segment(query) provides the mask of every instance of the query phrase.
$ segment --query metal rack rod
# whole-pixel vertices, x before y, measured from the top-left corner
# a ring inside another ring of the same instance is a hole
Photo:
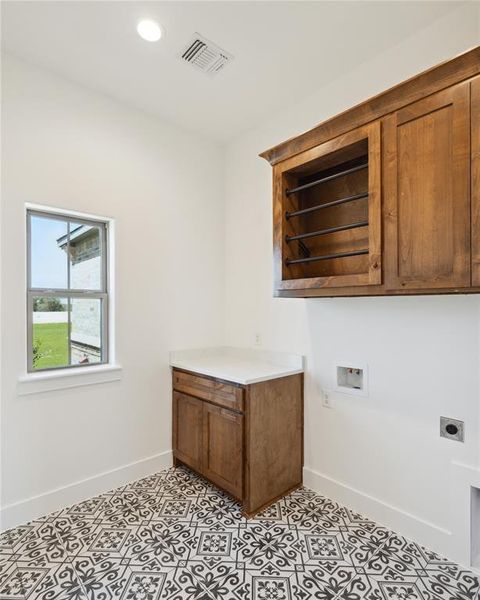
[[[369,253],[368,249],[361,250],[348,252],[337,253],[328,255],[316,256],[306,258],[298,259],[286,259],[285,263],[287,267],[292,264],[296,264],[321,260],[326,260],[347,257],[360,255],[364,255]]]
[[[314,237],[324,235],[335,232],[343,231],[358,228],[368,226],[368,221],[360,221],[362,222],[357,222],[346,225],[332,227],[321,230],[290,236],[286,236],[286,242],[288,243],[291,241]]]
[[[365,163],[340,172],[314,181],[306,184],[304,184],[285,191],[287,196],[302,190],[307,189],[326,182],[331,181],[338,178],[358,171],[364,169],[368,167],[368,163]]]
[[[314,211],[339,205],[368,197],[368,192],[357,194],[339,199],[324,204],[316,205],[312,207],[296,211],[286,212],[286,217],[287,219],[309,213]]]

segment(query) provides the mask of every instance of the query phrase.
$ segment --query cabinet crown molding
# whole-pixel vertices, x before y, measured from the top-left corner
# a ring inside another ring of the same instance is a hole
[[[297,136],[291,138],[262,152],[259,156],[267,160],[272,166],[284,160],[355,128],[387,115],[419,99],[477,75],[480,71],[480,46],[477,46],[453,58],[436,65],[322,122],[313,128]]]

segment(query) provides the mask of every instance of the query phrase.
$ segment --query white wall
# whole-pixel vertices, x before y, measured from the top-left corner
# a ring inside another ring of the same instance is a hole
[[[140,112],[123,107],[100,95],[7,57],[3,63],[2,283],[2,463],[4,527],[113,486],[169,463],[171,444],[171,400],[168,350],[218,344],[223,338],[224,262],[224,212],[221,149]],[[24,203],[31,202],[113,217],[116,231],[116,309],[117,358],[123,369],[123,378],[118,382],[18,397],[17,378],[25,372],[25,230]],[[91,481],[66,489],[69,485],[93,477]],[[125,469],[121,468],[136,461],[142,462]]]
[[[349,504],[460,561],[467,563],[469,484],[480,485],[479,334],[479,298],[463,297],[289,300],[272,298],[271,197],[271,169],[258,152],[478,42],[478,6],[463,4],[445,18],[349,74],[231,143],[225,153],[208,143],[90,91],[9,58],[3,63],[2,284],[2,463],[4,527],[90,495],[168,463],[170,447],[170,384],[166,353],[171,349],[226,343],[251,346],[256,332],[261,334],[264,347],[306,353],[306,482],[318,489]],[[24,202],[33,202],[115,217],[117,235],[117,355],[124,372],[121,381],[27,396],[17,396],[17,379],[25,370],[25,304],[17,300],[24,297],[25,275]],[[322,408],[318,387],[330,387],[333,362],[340,357],[370,364],[370,395],[367,399],[333,396],[333,409]],[[438,439],[439,414],[465,419],[468,428],[465,446]],[[226,206],[224,211],[221,171],[225,165]]]
[[[226,343],[234,345],[253,345],[255,333],[260,333],[264,347],[298,352],[307,355],[305,429],[305,481],[311,486],[464,563],[468,564],[469,484],[479,479],[479,316],[480,300],[477,296],[337,299],[281,299],[272,297],[271,167],[256,155],[263,150],[432,65],[451,57],[478,43],[478,5],[464,5],[410,39],[323,88],[297,106],[274,116],[260,128],[247,133],[228,145],[226,160]],[[319,387],[332,388],[333,365],[337,359],[369,363],[370,397],[333,395],[332,409],[322,407]],[[466,420],[467,436],[464,446],[438,438],[440,414]],[[467,466],[453,466],[453,460]]]

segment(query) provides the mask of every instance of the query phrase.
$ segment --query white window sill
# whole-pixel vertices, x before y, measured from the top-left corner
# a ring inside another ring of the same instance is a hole
[[[90,385],[93,385],[121,380],[122,374],[122,367],[118,365],[108,365],[92,366],[31,373],[19,377],[17,385],[17,395],[24,395],[33,394]]]

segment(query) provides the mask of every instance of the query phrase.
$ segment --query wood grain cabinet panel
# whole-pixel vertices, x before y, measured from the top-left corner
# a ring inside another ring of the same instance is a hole
[[[241,502],[245,516],[252,516],[302,483],[303,457],[303,373],[243,386],[173,368],[173,452],[175,465],[185,464],[233,496]],[[240,410],[225,409],[223,393],[217,396],[211,391],[221,389],[235,389],[236,396],[241,397]],[[188,383],[189,394],[183,393]]]
[[[303,403],[291,399],[301,398],[303,382],[300,377],[290,377],[259,383],[251,387],[248,396],[249,408],[246,432],[247,464],[246,474],[247,500],[246,508],[248,513],[265,503],[265,498],[276,498],[302,480],[303,454],[303,444],[298,442],[303,439]]]
[[[243,392],[242,388],[236,385],[202,376],[196,375],[179,370],[175,370],[174,375],[174,383],[175,389],[182,391],[186,393],[234,410],[243,411]]]
[[[203,472],[205,476],[240,500],[243,498],[243,415],[234,412],[208,403],[204,403],[203,428]]]
[[[480,77],[476,77],[471,83],[471,149],[472,153],[471,172],[472,216],[472,255],[471,259],[472,277],[472,286],[480,286]]]
[[[175,449],[176,455],[182,462],[195,469],[202,469],[203,447],[203,403],[199,400],[190,396],[180,393],[174,391],[173,398],[173,445]]]
[[[469,83],[462,83],[411,105],[385,119],[385,143],[386,161],[385,180],[387,285],[389,289],[409,288],[418,290],[425,289],[466,287],[470,285],[470,158]]]

